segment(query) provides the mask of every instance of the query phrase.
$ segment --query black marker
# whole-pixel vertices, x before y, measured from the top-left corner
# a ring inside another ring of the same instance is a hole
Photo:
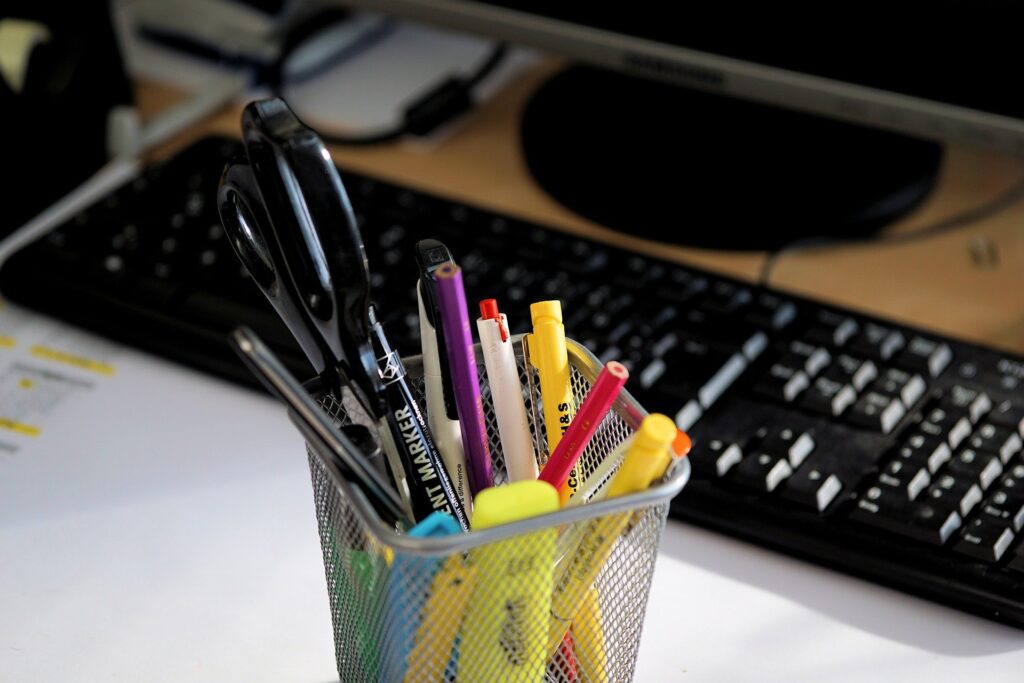
[[[420,521],[436,510],[450,513],[465,531],[469,529],[469,520],[440,457],[423,416],[406,379],[406,373],[398,353],[392,348],[376,315],[375,309],[371,306],[369,310],[370,329],[384,392],[383,397],[386,409],[379,426],[395,479],[406,481],[399,491],[406,497],[415,521]]]

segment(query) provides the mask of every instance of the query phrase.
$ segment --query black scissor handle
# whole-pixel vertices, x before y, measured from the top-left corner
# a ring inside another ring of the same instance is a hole
[[[262,200],[251,166],[246,161],[232,161],[225,167],[218,190],[218,211],[227,236],[237,256],[289,329],[318,374],[333,371],[337,362],[336,355],[316,329],[291,283],[276,243],[276,238]]]
[[[247,206],[262,234],[262,244],[251,242],[237,251],[248,268],[247,258],[259,271],[261,264],[272,263],[279,289],[287,289],[301,313],[299,319],[312,329],[304,334],[292,329],[307,355],[311,340],[328,367],[336,366],[342,376],[357,386],[372,413],[380,416],[383,389],[370,339],[368,312],[370,301],[369,271],[365,251],[348,195],[319,135],[299,121],[283,101],[277,98],[248,104],[242,114],[242,132],[249,162],[248,175],[239,170],[235,193],[229,189],[226,199]],[[245,231],[247,216],[235,209],[236,235],[239,241],[255,231]],[[224,174],[230,180],[230,167]]]

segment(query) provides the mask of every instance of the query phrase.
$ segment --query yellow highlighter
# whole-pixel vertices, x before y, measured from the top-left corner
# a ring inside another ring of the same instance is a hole
[[[592,586],[585,593],[576,618],[573,622],[572,631],[574,639],[578,679],[580,683],[608,683],[608,666],[604,643],[603,617],[600,607],[598,590]]]
[[[457,681],[491,681],[535,683],[543,678],[547,658],[545,648],[552,587],[556,528],[544,528],[530,534],[488,544],[471,552],[471,561],[476,567],[475,588],[464,619],[459,648]],[[526,480],[482,491],[475,497],[471,526],[475,531],[558,510],[558,493],[548,482]]]
[[[530,308],[533,332],[528,338],[528,348],[531,363],[538,371],[543,406],[548,453],[553,452],[571,422],[576,410],[571,384],[567,350],[560,302],[555,300],[532,303]],[[573,467],[566,483],[559,491],[559,498],[562,505],[574,494],[579,483],[577,467]]]
[[[416,634],[413,647],[409,654],[404,683],[419,683],[451,680],[454,676],[456,664],[454,659],[456,638],[475,584],[475,569],[462,554],[449,557],[435,576],[430,593],[424,606],[423,617]]]
[[[547,653],[554,653],[573,620],[577,619],[588,591],[610,555],[618,538],[629,522],[632,513],[624,512],[604,516],[588,522],[578,546],[564,563],[556,580],[552,596],[551,617]],[[608,496],[613,497],[646,490],[651,483],[665,473],[674,455],[669,447],[677,437],[677,429],[673,420],[664,415],[652,414],[644,419],[609,486]]]

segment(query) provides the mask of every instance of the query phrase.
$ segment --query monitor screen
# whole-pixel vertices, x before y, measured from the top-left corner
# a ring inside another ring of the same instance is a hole
[[[354,4],[537,47],[593,64],[669,82],[938,139],[966,141],[1024,154],[1024,93],[1015,85],[1018,60],[1017,12],[956,2],[903,5],[860,3],[846,10],[831,6],[818,12],[772,5],[755,8],[724,3],[698,8],[648,0],[633,0],[628,3],[561,3],[515,0],[484,2],[465,0],[355,0]]]

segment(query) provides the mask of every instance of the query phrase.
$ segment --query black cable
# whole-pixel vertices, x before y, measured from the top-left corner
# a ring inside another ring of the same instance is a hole
[[[475,104],[472,94],[473,89],[500,65],[507,53],[507,45],[498,42],[492,48],[478,67],[465,77],[449,77],[419,97],[404,109],[402,121],[394,127],[373,133],[350,135],[325,131],[322,126],[316,126],[319,135],[328,144],[351,146],[368,146],[394,141],[407,134],[424,136],[457,116],[472,109]],[[274,95],[286,100],[283,92],[287,84],[284,73],[284,65],[315,31],[301,30],[298,34],[289,37],[273,65],[267,70],[263,79]],[[314,19],[303,23],[305,27],[324,24]],[[298,117],[303,118],[299,112],[292,106]]]
[[[887,236],[859,238],[832,238],[825,236],[811,237],[793,241],[769,253],[759,270],[758,285],[768,287],[773,270],[781,258],[787,254],[803,250],[836,248],[859,245],[876,245],[883,246],[914,241],[931,237],[962,228],[996,214],[1024,198],[1024,177],[991,201],[968,209],[914,231]]]

